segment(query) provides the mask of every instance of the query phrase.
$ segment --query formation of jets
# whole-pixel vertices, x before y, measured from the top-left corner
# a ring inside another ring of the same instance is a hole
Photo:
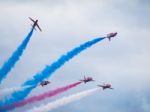
[[[43,30],[39,27],[38,22],[38,20],[33,20],[30,16],[29,19],[33,22],[32,29],[35,29],[36,30],[35,26],[36,27],[41,31]],[[85,83],[86,85],[87,82],[94,81],[92,77],[85,77],[84,75],[84,79],[80,80],[80,81]],[[111,86],[111,84],[105,84],[101,85],[96,85],[103,88],[103,90],[108,89],[113,89]],[[117,32],[114,32],[107,34],[106,39],[107,37],[110,42],[111,40],[111,38],[116,36],[117,34]],[[52,83],[50,81],[46,80],[44,82],[43,80],[40,84],[42,87],[49,84],[50,83]]]
[[[111,87],[111,84],[104,84],[102,85],[97,85],[98,87],[102,87],[103,90],[108,89],[115,89]],[[85,83],[86,85],[86,83],[92,81],[96,81],[92,79],[94,78],[90,77],[85,77],[84,75],[84,79],[80,80],[80,81]],[[47,85],[52,82],[49,82],[51,81],[46,80],[44,82],[43,80],[40,84],[42,87]]]
[[[32,28],[36,30],[36,28],[34,27],[37,27],[42,33],[42,29],[39,27],[38,23],[38,20],[33,20],[30,16],[29,18],[33,23]],[[116,36],[117,34],[117,32],[112,32],[108,34],[107,33],[106,39],[107,37],[110,42],[111,38]]]

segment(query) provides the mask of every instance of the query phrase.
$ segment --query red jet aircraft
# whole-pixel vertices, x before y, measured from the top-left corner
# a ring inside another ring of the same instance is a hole
[[[93,77],[85,77],[85,75],[83,80],[80,80],[80,81],[85,83],[91,81],[95,81],[91,78]]]
[[[114,38],[117,34],[117,32],[113,32],[115,33],[111,33],[107,34],[107,37],[105,37],[109,39],[109,42],[113,36]]]
[[[46,81],[42,81],[40,84],[42,87],[52,82]]]
[[[42,32],[42,31],[38,24],[38,20],[33,20],[33,19],[29,17],[29,18],[33,23],[32,28],[36,30],[35,27],[37,26],[38,29]]]
[[[105,84],[101,85],[96,85],[103,88],[103,90],[106,89],[113,89],[115,88],[111,88],[111,84]]]

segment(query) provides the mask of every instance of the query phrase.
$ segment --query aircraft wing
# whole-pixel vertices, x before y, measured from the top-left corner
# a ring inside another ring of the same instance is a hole
[[[42,31],[38,24],[36,25],[41,32],[42,32]]]
[[[29,18],[32,22],[36,22],[31,18],[29,16]]]
[[[102,85],[98,85],[96,86],[103,87]]]

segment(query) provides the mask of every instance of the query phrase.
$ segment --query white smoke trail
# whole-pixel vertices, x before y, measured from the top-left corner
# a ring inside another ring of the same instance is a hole
[[[10,88],[0,89],[0,98],[5,97],[12,93],[13,92],[21,90],[32,86],[25,86],[23,87],[16,87]]]
[[[36,107],[28,111],[29,112],[47,112],[51,110],[67,104],[77,100],[81,100],[80,99],[90,95],[97,91],[99,88],[95,88],[93,89],[92,89],[81,92],[68,96],[64,97],[53,102],[51,102],[46,105],[38,107]]]

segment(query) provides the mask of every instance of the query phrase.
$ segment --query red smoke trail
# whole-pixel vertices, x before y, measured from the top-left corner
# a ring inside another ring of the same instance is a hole
[[[48,97],[52,97],[56,95],[66,91],[72,88],[77,86],[78,85],[82,83],[83,82],[75,82],[77,83],[70,84],[66,86],[62,87],[52,90],[49,91],[39,95],[30,97],[20,102],[14,103],[1,108],[0,107],[0,111],[6,111],[16,108],[21,107],[27,104],[42,100],[43,100]]]

